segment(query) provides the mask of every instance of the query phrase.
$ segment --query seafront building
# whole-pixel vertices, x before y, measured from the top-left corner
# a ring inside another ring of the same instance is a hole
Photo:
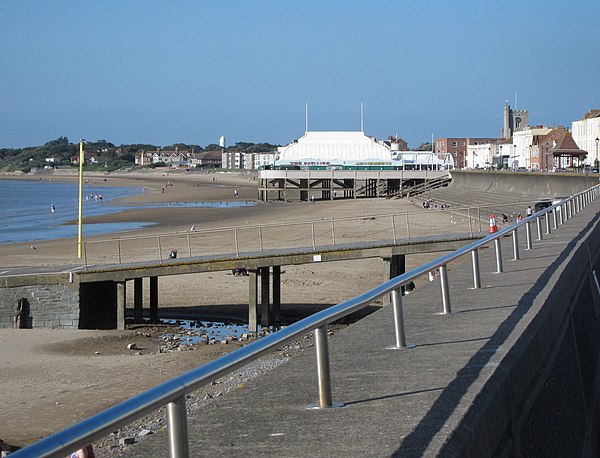
[[[596,168],[600,167],[600,153],[599,149],[600,137],[600,110],[591,109],[584,115],[583,119],[572,122],[572,133],[573,139],[579,148],[588,152],[589,153],[587,163]]]

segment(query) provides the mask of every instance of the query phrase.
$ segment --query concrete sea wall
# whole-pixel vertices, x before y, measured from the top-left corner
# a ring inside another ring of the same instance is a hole
[[[475,189],[483,192],[510,193],[541,196],[550,198],[555,197],[566,197],[599,184],[599,177],[585,174],[551,174],[516,172],[502,172],[468,171],[457,170],[451,172],[452,180],[450,187],[455,188],[464,188]]]

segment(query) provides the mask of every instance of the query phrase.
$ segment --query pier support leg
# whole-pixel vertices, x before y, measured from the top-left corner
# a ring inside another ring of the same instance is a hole
[[[405,255],[392,255],[394,256],[382,258],[384,263],[384,281],[386,281],[404,273],[405,273]],[[387,305],[391,303],[391,294],[383,297],[383,305]]]
[[[270,306],[269,301],[269,286],[270,281],[269,274],[269,267],[263,267],[259,268],[260,284],[261,310],[261,326],[270,326],[272,323]]]
[[[253,269],[249,269],[249,302],[248,319],[249,331],[255,333],[257,332],[258,328],[258,299],[257,301],[258,293],[258,287],[257,270]]]
[[[139,323],[143,321],[143,291],[142,284],[143,278],[135,278],[134,281],[134,322]]]
[[[125,330],[125,317],[126,295],[126,285],[124,281],[116,282],[117,308],[117,330]]]
[[[150,321],[153,323],[158,323],[159,320],[158,315],[158,277],[150,277]]]
[[[276,325],[280,322],[281,312],[281,266],[273,266],[272,275],[272,293],[273,297],[272,301],[273,307],[273,321]]]

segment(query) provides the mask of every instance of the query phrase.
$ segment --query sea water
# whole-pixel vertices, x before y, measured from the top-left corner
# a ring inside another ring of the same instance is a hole
[[[47,181],[0,180],[0,243],[9,243],[70,237],[77,237],[78,204],[79,200],[79,185],[75,183],[62,183]],[[87,182],[83,187],[83,217],[100,215],[125,210],[110,203],[115,199],[121,198],[144,192],[141,187],[102,187]],[[84,235],[94,235],[141,228],[152,223],[131,222],[119,223],[86,224],[82,227]]]

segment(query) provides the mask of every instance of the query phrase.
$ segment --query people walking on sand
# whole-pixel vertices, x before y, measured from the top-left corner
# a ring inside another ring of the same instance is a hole
[[[56,209],[54,204],[51,204],[50,208],[51,212],[51,213],[55,213]]]
[[[526,216],[528,217],[533,215],[533,208],[532,210],[531,206],[528,206],[526,210]]]
[[[310,200],[313,205],[315,202],[315,198],[314,194],[312,194]]]
[[[172,249],[170,253],[169,254],[169,259],[176,259],[177,257],[177,249]]]
[[[239,192],[237,188],[235,189],[234,190],[234,196],[237,197],[239,196]]]

